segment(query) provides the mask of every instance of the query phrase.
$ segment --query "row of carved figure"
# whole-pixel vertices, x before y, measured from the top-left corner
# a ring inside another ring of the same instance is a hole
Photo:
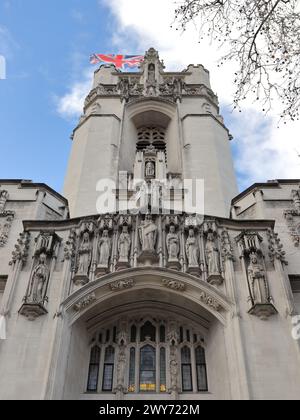
[[[258,232],[242,231],[234,240],[230,238],[229,231],[219,225],[217,221],[209,220],[201,221],[189,216],[157,216],[154,221],[151,215],[147,215],[140,221],[139,217],[127,216],[108,216],[95,221],[82,221],[77,229],[71,230],[69,238],[64,244],[64,262],[69,265],[68,271],[73,283],[80,286],[101,277],[112,270],[116,271],[127,267],[150,266],[165,267],[159,263],[166,261],[166,267],[189,273],[218,286],[225,280],[226,264],[231,263],[230,272],[233,268],[234,249],[246,271],[251,313],[262,318],[276,313],[270,291],[265,259],[274,264],[277,259],[282,264],[286,264],[285,254],[278,235],[271,229],[264,231],[265,239]],[[36,237],[31,269],[23,305],[19,312],[30,319],[47,313],[45,306],[48,301],[48,291],[63,241],[54,231],[42,232]],[[24,267],[28,260],[31,238],[30,232],[24,232],[17,243],[11,263],[14,275]],[[177,291],[184,293],[186,288],[182,287],[176,287]],[[166,250],[166,255],[160,254],[162,248]],[[269,249],[269,256],[262,250]],[[93,258],[97,258],[95,262],[93,271]],[[174,287],[170,282],[166,287]],[[111,259],[115,260],[115,264],[110,262]],[[262,247],[264,241],[268,242]],[[231,242],[235,242],[235,248]]]
[[[216,226],[212,224],[204,231],[196,227],[185,224],[181,226],[177,217],[169,224],[169,220],[158,217],[155,221],[152,215],[146,215],[143,220],[136,219],[134,224],[131,217],[129,225],[114,226],[113,219],[110,223],[110,229],[106,227],[97,231],[94,224],[84,224],[79,234],[76,235],[76,245],[74,269],[75,273],[75,282],[81,285],[89,281],[91,270],[98,277],[107,273],[127,268],[148,265],[154,265],[183,271],[195,275],[201,275],[206,274],[206,278],[217,283],[222,283],[222,267],[220,243]]]

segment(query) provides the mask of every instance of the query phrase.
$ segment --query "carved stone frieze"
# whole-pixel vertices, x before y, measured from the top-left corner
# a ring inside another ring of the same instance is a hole
[[[200,295],[200,301],[204,303],[206,305],[210,307],[218,312],[221,311],[222,307],[216,299],[204,292],[203,291]]]
[[[27,260],[30,243],[30,236],[31,236],[29,232],[24,232],[20,234],[20,235],[14,250],[12,254],[12,260],[10,261],[10,265],[14,265],[17,261],[21,261],[22,264],[25,264]]]
[[[81,311],[92,304],[92,303],[96,301],[96,294],[94,293],[92,293],[90,294],[81,300],[76,304],[75,304],[73,308],[76,312],[80,312]]]
[[[9,234],[14,220],[15,215],[14,212],[5,212],[1,214],[0,215],[0,247],[4,247],[7,243],[9,238]]]
[[[183,283],[179,281],[167,279],[163,279],[162,282],[163,286],[164,286],[167,288],[178,291],[185,291],[186,289],[186,285]]]
[[[127,280],[121,280],[110,284],[109,286],[112,291],[121,291],[121,290],[133,288],[135,286],[135,282],[133,279],[129,279]]]
[[[286,259],[286,253],[283,248],[284,248],[282,244],[278,234],[273,231],[272,229],[268,229],[267,233],[269,245],[269,255],[272,262],[276,261],[274,260],[276,259],[281,261],[283,265],[288,265],[288,263]]]

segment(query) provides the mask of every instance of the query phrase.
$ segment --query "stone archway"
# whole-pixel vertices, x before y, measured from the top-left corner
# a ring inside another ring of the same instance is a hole
[[[57,353],[57,362],[53,372],[57,379],[53,382],[62,380],[60,395],[55,398],[70,399],[94,399],[177,399],[189,397],[195,399],[217,398],[228,397],[228,383],[221,385],[218,380],[218,372],[215,366],[222,366],[226,373],[223,377],[227,380],[228,367],[226,363],[224,332],[227,316],[232,308],[230,302],[216,289],[201,281],[184,274],[162,269],[141,268],[109,275],[82,288],[66,300],[62,306],[63,319],[58,339],[64,341]],[[129,381],[130,350],[135,349],[136,358],[143,346],[150,346],[157,354],[156,381],[151,384],[152,392],[142,392],[144,385],[140,385],[141,365],[136,362],[134,387]],[[133,344],[130,339],[130,330],[134,319],[138,329],[141,323],[148,321],[159,327],[160,323],[165,326],[165,341],[162,343],[152,338],[140,339]],[[198,391],[195,351],[203,346],[206,350],[207,358],[207,368],[210,393]],[[99,359],[97,392],[87,393],[87,386],[91,351],[94,346],[99,346],[99,352],[103,352]],[[111,381],[111,386],[108,391],[103,384],[105,374],[105,352],[109,346],[114,349],[114,362],[108,369],[115,369]],[[191,363],[183,367],[181,360],[181,350],[184,346],[189,349]],[[158,371],[161,357],[165,357],[165,383],[160,384]],[[191,379],[186,378],[192,385],[190,392],[185,391],[182,378],[184,369],[191,372]],[[61,363],[67,375],[58,379]],[[165,356],[158,356],[161,347],[165,350]],[[120,371],[124,373],[124,382],[120,383]],[[103,335],[108,329],[110,336],[104,340]],[[174,371],[179,377],[174,381]]]

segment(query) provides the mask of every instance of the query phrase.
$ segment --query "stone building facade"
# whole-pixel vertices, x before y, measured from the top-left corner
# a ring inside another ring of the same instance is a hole
[[[73,134],[73,144],[64,193],[66,199],[45,185],[19,180],[0,180],[0,395],[1,399],[194,400],[233,399],[300,399],[300,350],[297,338],[300,326],[300,180],[279,180],[254,185],[238,196],[230,147],[231,136],[219,114],[218,99],[211,89],[208,72],[201,65],[191,66],[181,72],[167,73],[156,51],[150,48],[138,73],[123,73],[110,66],[102,66],[95,72],[94,85],[86,100],[83,114]],[[193,186],[200,195],[200,210],[191,204],[189,194]]]

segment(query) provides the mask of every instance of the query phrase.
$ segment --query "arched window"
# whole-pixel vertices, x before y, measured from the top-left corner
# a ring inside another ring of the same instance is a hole
[[[153,342],[157,341],[156,340],[156,330],[155,326],[153,326],[151,322],[147,321],[141,329],[141,342],[147,341],[149,340]]]
[[[90,392],[97,392],[98,386],[99,372],[99,368],[101,351],[99,347],[98,346],[94,346],[91,350],[90,358],[89,371],[88,378],[87,391]]]
[[[130,350],[130,354],[129,373],[129,378],[128,391],[132,393],[136,391],[135,382],[135,374],[136,352],[135,348],[131,348]]]
[[[141,350],[140,353],[140,392],[156,392],[156,352],[155,348],[149,345],[145,345]]]
[[[115,352],[114,348],[111,346],[107,348],[105,352],[105,356],[103,372],[103,382],[102,389],[104,392],[108,392],[113,390],[113,384],[114,366]]]
[[[181,351],[181,360],[182,380],[182,388],[183,392],[189,392],[193,391],[192,374],[191,353],[191,351],[189,347],[183,347]]]
[[[182,392],[188,393],[193,392],[208,392],[208,384],[206,358],[203,346],[205,342],[201,333],[193,324],[178,324],[165,318],[148,316],[144,318],[137,317],[129,319],[125,326],[123,320],[113,325],[104,325],[102,329],[98,331],[93,338],[93,346],[89,353],[89,363],[87,391],[109,393],[116,392],[117,385],[127,389],[127,393],[166,393],[175,383],[173,376],[176,371],[178,376],[176,384],[181,384]],[[175,358],[176,368],[170,372],[171,361]],[[119,346],[122,346],[123,355],[120,359]],[[174,354],[174,345],[176,349]]]
[[[160,341],[161,343],[165,343],[166,336],[166,332],[165,327],[166,326],[162,325],[160,327]]]
[[[196,365],[197,377],[198,391],[200,392],[204,392],[208,391],[207,370],[206,365],[206,361],[205,350],[201,347],[197,347],[195,351]]]
[[[137,329],[135,325],[134,324],[131,328],[131,343],[135,343],[137,338]]]
[[[160,392],[165,392],[167,391],[166,372],[166,350],[165,348],[161,348],[160,351]]]

